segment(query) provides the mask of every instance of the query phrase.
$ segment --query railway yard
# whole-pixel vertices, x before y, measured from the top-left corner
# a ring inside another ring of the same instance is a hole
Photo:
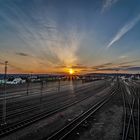
[[[1,124],[0,129],[0,139],[3,140],[60,140],[117,140],[139,140],[139,130],[140,122],[139,113],[140,83],[138,80],[125,80],[119,77],[107,77],[103,79],[92,81],[84,82],[80,79],[76,80],[70,80],[50,82],[33,83],[20,85],[15,85],[12,87],[7,87],[6,92],[4,87],[1,87],[0,92],[0,120]]]
[[[0,140],[140,140],[140,38],[140,0],[0,0]]]

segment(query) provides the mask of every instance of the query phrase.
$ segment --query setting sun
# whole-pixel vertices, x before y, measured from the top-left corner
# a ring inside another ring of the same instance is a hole
[[[69,69],[69,74],[73,74],[74,72],[74,70],[73,69]]]

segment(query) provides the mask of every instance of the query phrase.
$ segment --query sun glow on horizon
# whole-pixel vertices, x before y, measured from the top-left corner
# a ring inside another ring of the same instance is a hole
[[[74,70],[70,68],[69,70],[69,74],[71,74],[71,76],[74,72]]]

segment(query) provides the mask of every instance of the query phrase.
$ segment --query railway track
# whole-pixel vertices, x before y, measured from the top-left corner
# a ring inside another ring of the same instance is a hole
[[[125,86],[120,87],[122,88],[123,104],[124,111],[123,126],[122,140],[139,140],[139,126],[140,128],[139,121],[139,90],[132,86],[128,87],[129,86]],[[128,90],[130,91],[128,94]],[[126,89],[127,87],[127,91]]]
[[[45,88],[44,87],[41,91],[41,89],[37,92],[33,92],[31,95],[30,93],[27,97],[27,94],[23,94],[22,96],[18,96],[14,97],[13,95],[13,97],[10,95],[9,95],[6,97],[10,96],[10,98],[6,98],[8,104],[8,101],[10,103],[11,101],[12,105],[15,101],[16,103],[18,99],[19,101],[19,105],[20,103],[21,102],[25,100],[25,99],[28,100],[29,99],[30,100],[34,99],[32,98],[37,98],[38,100],[38,96],[42,95],[41,94],[41,92],[43,96],[48,95],[46,96],[58,95],[58,91],[56,94],[56,90],[50,93],[49,94]],[[79,88],[83,89],[82,88],[90,87],[93,83],[87,83],[89,84],[79,85],[81,86],[77,88]],[[71,90],[69,89],[65,89],[67,90],[62,91],[60,91],[65,93]],[[0,99],[0,104],[2,104],[3,98]],[[105,83],[104,81],[102,84]],[[15,94],[18,95],[20,94]],[[26,90],[25,91],[26,93]],[[30,98],[31,96],[31,99]]]
[[[60,100],[50,103],[51,102],[47,103],[41,104],[36,107],[32,108],[29,108],[26,110],[21,111],[18,113],[13,114],[7,117],[7,121],[9,118],[10,120],[6,122],[10,122],[7,124],[10,124],[14,122],[16,123],[19,119],[20,117],[21,121],[23,119],[27,119],[25,118],[31,117],[37,114],[41,113],[45,111],[46,112],[48,112],[55,108],[59,108],[65,105],[72,104],[70,103],[77,102],[77,98],[76,100],[77,96],[76,98],[71,97],[65,100],[61,99],[62,101],[61,103]],[[81,96],[77,97],[80,99],[78,100],[84,101],[82,100],[92,97],[90,96],[94,96],[90,94],[90,95],[88,94],[87,96],[83,96],[79,97]],[[26,116],[23,114],[27,114]]]
[[[38,95],[36,94],[40,93],[41,87],[42,86],[41,83],[36,84],[38,85],[30,85],[29,89],[28,90],[28,95],[27,92],[27,87],[25,86],[23,87],[22,85],[20,88],[20,85],[16,87],[15,86],[16,90],[10,89],[12,90],[8,89],[7,90],[7,96],[6,94],[7,100],[10,99],[14,100],[13,99],[13,94],[17,100],[17,98],[25,97],[28,97],[30,95]],[[43,89],[44,93],[54,92],[58,91],[59,87],[59,85],[56,81],[56,83],[52,85],[51,86],[49,82],[49,86],[48,84],[43,84]],[[68,81],[65,83],[60,84],[60,88],[62,91],[65,90],[65,87],[71,88],[69,87],[74,86],[74,83],[70,83],[70,81]],[[76,86],[86,86],[90,84],[90,82],[82,84],[79,80],[77,84],[77,80],[76,82]],[[1,98],[3,98],[2,94],[3,96],[3,90],[5,89],[1,89],[0,94],[0,101],[4,100]]]
[[[75,97],[69,96],[70,95],[63,93],[65,94],[58,95],[58,93],[56,97],[55,95],[52,99],[50,95],[50,98],[48,97],[43,98],[42,102],[40,104],[40,99],[37,100],[39,101],[34,103],[36,104],[30,105],[32,104],[28,105],[21,105],[23,104],[16,106],[11,107],[13,108],[7,108],[7,116],[6,118],[7,120],[10,119],[17,117],[26,113],[26,114],[34,111],[35,110],[40,110],[40,106],[44,106],[45,108],[45,105],[47,109],[51,106],[55,104],[58,104],[62,102],[67,102],[69,100],[75,102],[73,101],[77,101],[75,100],[80,97],[85,96],[85,94],[81,94],[82,91],[82,93],[86,92],[89,97],[88,92],[92,90],[93,89],[88,89],[88,87],[84,88],[86,89],[80,89],[76,90],[76,92]],[[96,93],[98,90],[102,90],[106,87],[104,86],[100,87],[102,88],[99,87],[94,89],[97,90]]]
[[[22,97],[17,97],[21,99],[17,100],[17,98],[12,98],[12,102],[9,102],[8,101],[10,99],[7,99],[7,104],[8,102],[10,104],[11,103],[10,108],[13,104],[13,103],[17,103],[18,101],[20,102],[16,105],[18,105],[26,100],[28,100],[30,102],[33,98],[33,97],[34,96],[30,95],[25,97],[28,97],[23,99]],[[58,93],[54,92],[56,93],[46,94],[45,95],[46,91],[47,90],[43,90],[42,92],[43,98],[47,97],[48,98],[55,96],[59,96],[58,95]],[[86,86],[84,84],[83,86],[78,88],[79,89],[75,89],[75,91],[81,90],[85,88],[90,88],[88,87],[92,86],[92,83]],[[65,94],[70,91],[69,88],[68,90],[62,91],[59,95],[61,94]],[[36,97],[35,96],[34,99],[35,101],[35,98],[38,100],[38,96],[40,96],[41,95],[39,91],[37,94],[39,95]]]
[[[50,116],[65,109],[85,100],[90,97],[94,95],[90,95],[90,96],[84,98],[80,100],[75,101],[70,104],[69,103],[60,107],[61,108],[54,108],[50,110],[52,111],[47,112],[49,111],[45,112],[45,111],[40,113],[28,118],[21,121],[19,121],[13,124],[5,126],[0,129],[0,135],[1,137],[16,131],[21,129],[31,124],[35,123],[35,122]]]
[[[117,93],[117,89],[113,89],[110,94],[111,95],[109,95],[96,103],[90,108],[85,112],[84,112],[78,116],[65,126],[51,135],[43,139],[44,140],[64,140],[64,139],[68,140],[72,139],[72,135],[82,128],[87,126],[87,123],[89,119],[93,117],[94,113],[98,110],[112,98],[112,96],[113,96]]]
[[[38,84],[37,87],[32,88],[31,86],[28,90],[28,95],[27,92],[27,88],[25,87],[20,89],[20,86],[19,89],[14,90],[10,91],[8,89],[7,94],[6,97],[7,95],[7,100],[8,100],[12,99],[13,101],[13,94],[15,97],[15,99],[23,97],[27,97],[31,95],[33,96],[34,95],[38,95],[39,92],[40,94],[41,88],[41,83],[40,86]],[[56,91],[58,90],[58,85],[53,85],[55,86],[43,86],[43,91],[42,92],[44,93]],[[61,89],[63,89],[63,87],[68,86],[70,86],[70,84],[61,84],[60,87],[61,85]],[[0,97],[0,101],[2,101],[3,100],[1,95]],[[2,90],[0,94],[4,93],[2,92]]]
[[[27,82],[26,84],[16,85],[15,85],[10,88],[7,84],[8,89],[7,90],[8,93],[13,93],[17,92],[22,93],[22,91],[26,91],[27,90]],[[51,82],[48,83],[46,82],[42,85],[44,85],[44,88],[51,88],[58,87],[58,81],[54,82],[49,83]],[[29,88],[28,89],[31,91],[35,89],[40,89],[41,85],[41,81],[40,83],[31,83],[29,84]],[[61,81],[60,84],[61,82],[61,86],[69,85],[70,81]],[[1,87],[0,94],[4,91],[1,91],[5,89],[1,86],[0,89]],[[79,82],[81,83],[80,80]]]

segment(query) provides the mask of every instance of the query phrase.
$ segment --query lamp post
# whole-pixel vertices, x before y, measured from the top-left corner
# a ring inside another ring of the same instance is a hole
[[[4,92],[3,105],[3,110],[2,123],[1,125],[5,125],[6,123],[6,87],[7,73],[7,69],[8,61],[5,61],[5,66],[4,79]]]

